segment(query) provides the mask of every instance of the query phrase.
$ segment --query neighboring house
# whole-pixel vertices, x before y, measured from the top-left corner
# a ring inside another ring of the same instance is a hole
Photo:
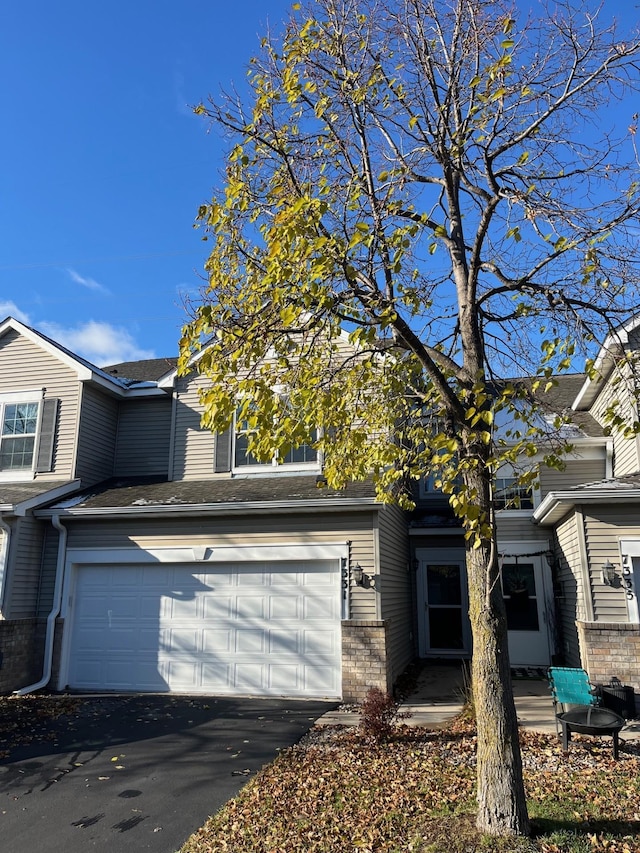
[[[425,479],[412,514],[377,502],[371,483],[355,483],[339,493],[323,484],[321,464],[311,447],[299,448],[277,464],[260,465],[248,455],[241,431],[215,435],[200,427],[199,376],[178,377],[173,358],[136,362],[99,369],[11,317],[0,324],[0,691],[46,686],[56,689],[307,696],[360,700],[370,685],[390,687],[416,654],[422,657],[465,657],[471,652],[462,533],[441,494]],[[509,470],[499,482],[499,540],[512,664],[544,666],[557,659],[640,686],[639,616],[633,584],[634,559],[640,560],[640,523],[633,526],[634,500],[640,500],[640,463],[635,440],[605,437],[601,411],[610,387],[605,369],[599,383],[574,376],[562,378],[545,401],[555,411],[574,407],[574,451],[562,472],[542,468],[538,490],[521,492],[519,509],[508,508],[516,486]]]

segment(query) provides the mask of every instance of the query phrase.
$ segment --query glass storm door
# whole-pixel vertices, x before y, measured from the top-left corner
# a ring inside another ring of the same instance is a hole
[[[516,666],[540,666],[548,665],[550,661],[549,640],[543,578],[543,567],[540,557],[523,557],[519,559],[507,559],[502,566],[502,589],[505,606],[507,621],[510,663]]]
[[[423,604],[420,622],[420,656],[466,656],[470,650],[470,636],[464,564],[462,560],[440,559],[435,552],[426,559],[420,560],[420,582]]]

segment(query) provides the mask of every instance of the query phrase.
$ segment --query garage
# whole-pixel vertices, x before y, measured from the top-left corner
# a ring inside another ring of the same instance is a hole
[[[338,698],[341,693],[341,631],[340,560],[332,559],[200,561],[194,562],[108,562],[102,552],[102,562],[75,562],[69,567],[70,607],[65,619],[71,629],[66,642],[66,684],[70,689],[226,695],[272,695]]]

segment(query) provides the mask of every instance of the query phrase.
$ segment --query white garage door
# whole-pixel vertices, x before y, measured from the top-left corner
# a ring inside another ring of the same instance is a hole
[[[77,689],[225,694],[339,697],[341,693],[340,592],[339,562],[332,560],[289,562],[161,565],[157,564],[79,566],[76,575],[68,680],[70,687]]]

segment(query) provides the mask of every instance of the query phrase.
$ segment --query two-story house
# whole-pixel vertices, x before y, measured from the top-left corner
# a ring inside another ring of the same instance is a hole
[[[249,456],[241,427],[218,436],[200,427],[199,375],[178,376],[173,358],[136,362],[99,369],[11,317],[0,324],[0,691],[24,688],[272,695],[361,699],[371,684],[389,688],[413,657],[465,657],[472,653],[466,603],[463,538],[443,498],[425,478],[413,513],[377,502],[371,483],[355,483],[339,493],[323,484],[321,463],[310,446],[265,465]],[[599,381],[564,376],[545,402],[554,411],[574,408],[574,450],[562,472],[541,468],[538,489],[521,492],[517,509],[513,509],[514,478],[507,469],[498,484],[499,545],[512,665],[545,666],[558,656],[601,677],[613,675],[640,687],[639,618],[632,579],[634,558],[640,559],[640,524],[633,526],[633,500],[640,495],[640,462],[625,440],[605,436],[602,414],[616,367],[612,352]],[[602,673],[598,667],[608,650],[633,647],[634,653],[618,655]]]

